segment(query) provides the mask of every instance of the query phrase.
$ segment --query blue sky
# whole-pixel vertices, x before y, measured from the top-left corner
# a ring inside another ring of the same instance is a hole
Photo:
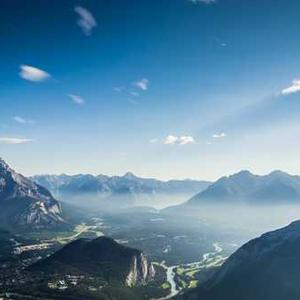
[[[296,0],[210,0],[144,0],[118,1],[114,0],[72,1],[5,0],[0,3],[1,70],[0,75],[0,155],[19,171],[27,175],[39,173],[88,173],[120,174],[131,171],[139,175],[163,178],[192,178],[213,179],[245,168],[257,173],[266,173],[276,168],[300,174],[299,138],[300,122],[300,61],[299,18],[300,2]]]

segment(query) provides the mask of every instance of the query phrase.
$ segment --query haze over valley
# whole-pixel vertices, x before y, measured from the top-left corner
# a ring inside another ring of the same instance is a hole
[[[0,7],[0,268],[0,300],[296,300],[300,299],[299,277],[300,273],[300,91],[300,0],[113,0],[0,0]]]
[[[192,298],[199,291],[189,294],[189,290],[213,280],[226,259],[247,241],[265,232],[284,226],[297,219],[300,213],[299,190],[300,177],[277,171],[265,176],[254,175],[247,171],[243,171],[228,177],[223,177],[215,182],[183,180],[162,182],[158,180],[139,178],[130,173],[120,177],[81,175],[72,176],[62,175],[58,176],[52,175],[34,176],[29,179],[12,170],[5,161],[1,159],[1,200],[5,206],[0,219],[10,225],[3,227],[1,253],[4,263],[2,278],[5,283],[2,287],[3,292],[9,290],[22,297],[28,294],[43,297],[74,297],[79,295],[99,299],[107,293],[113,299],[118,299],[123,288],[128,298],[151,297],[160,298],[187,295]],[[92,269],[95,262],[113,251],[118,251],[103,262],[97,263],[98,269]],[[137,255],[126,260],[124,256],[131,249],[138,249]],[[124,272],[121,280],[119,270],[120,260],[124,261]],[[20,213],[28,206],[25,210],[28,214]],[[273,187],[278,187],[276,194]],[[11,212],[8,216],[4,211]],[[109,267],[105,264],[109,261]]]

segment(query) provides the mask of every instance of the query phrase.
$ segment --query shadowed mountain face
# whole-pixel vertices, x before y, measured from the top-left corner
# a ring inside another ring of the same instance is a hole
[[[48,190],[40,186],[11,169],[1,158],[0,161],[0,203],[1,207],[0,216],[0,223],[10,225],[15,225],[24,226],[22,225],[37,227],[51,227],[65,223],[61,216],[61,211],[59,203],[54,199]]]
[[[300,299],[300,287],[299,283],[300,271],[300,221],[297,221],[284,228],[271,232],[267,233],[256,239],[250,241],[235,252],[224,264],[212,279],[204,285],[193,292],[184,295],[183,299],[220,300],[284,300],[282,299],[296,300]]]
[[[112,205],[114,202],[118,205],[125,206],[146,205],[153,200],[159,200],[167,197],[171,195],[183,195],[182,200],[199,192],[205,189],[211,183],[206,181],[180,180],[172,180],[164,182],[154,179],[138,177],[131,173],[128,173],[123,176],[113,176],[111,177],[103,175],[96,176],[90,175],[76,175],[72,176],[64,175],[42,175],[32,177],[32,180],[47,188],[55,195],[61,199],[67,201],[73,197],[81,198],[85,200],[89,198],[111,201],[106,201],[106,205]]]
[[[242,203],[255,204],[294,203],[292,204],[300,203],[300,176],[292,176],[280,171],[275,171],[265,176],[252,175],[249,171],[243,171],[228,177],[223,177],[203,191],[196,195],[187,202],[188,205],[208,204]]]
[[[94,240],[80,239],[72,242],[49,257],[31,266],[28,271],[41,271],[48,274],[61,274],[86,275],[105,278],[108,281],[117,281],[123,285],[132,286],[147,284],[148,281],[152,280],[155,274],[154,268],[145,255],[141,251],[120,245],[112,239],[107,237],[100,237]]]

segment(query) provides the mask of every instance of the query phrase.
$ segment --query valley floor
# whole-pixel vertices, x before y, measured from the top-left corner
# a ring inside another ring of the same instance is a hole
[[[256,231],[250,230],[236,230],[229,226],[212,225],[203,218],[185,218],[181,216],[171,215],[151,209],[129,209],[112,214],[99,214],[95,212],[89,212],[79,219],[73,230],[57,231],[24,232],[4,235],[0,249],[0,265],[1,269],[0,282],[0,292],[10,292],[23,291],[28,285],[37,286],[40,278],[25,277],[23,270],[29,265],[53,253],[68,243],[78,238],[95,238],[103,235],[111,237],[123,245],[142,250],[153,263],[157,271],[157,275],[154,281],[146,287],[134,289],[134,295],[139,295],[140,299],[168,299],[187,290],[192,289],[204,282],[218,269],[228,256],[236,250],[242,244],[256,235]],[[66,286],[56,288],[61,293],[76,290],[80,287],[89,295],[96,295],[109,288],[97,283],[97,280],[91,281],[82,280],[75,288],[68,282],[68,278],[58,278],[52,279],[45,276],[42,286],[47,289],[48,284],[62,280],[66,281]],[[133,290],[128,289],[129,299]],[[52,287],[51,294],[56,289]]]

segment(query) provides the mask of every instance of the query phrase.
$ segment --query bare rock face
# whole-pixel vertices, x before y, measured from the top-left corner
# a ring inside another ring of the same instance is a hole
[[[127,286],[132,287],[140,285],[145,285],[154,278],[155,274],[155,270],[151,262],[149,262],[146,256],[142,253],[140,253],[140,255],[132,257],[132,263],[131,261],[130,271],[126,279],[126,284]]]
[[[0,203],[1,207],[0,216],[0,222],[4,224],[26,226],[42,227],[55,226],[65,222],[61,216],[61,208],[57,200],[55,200],[49,191],[33,182],[27,178],[17,173],[7,165],[5,161],[0,158]]]

